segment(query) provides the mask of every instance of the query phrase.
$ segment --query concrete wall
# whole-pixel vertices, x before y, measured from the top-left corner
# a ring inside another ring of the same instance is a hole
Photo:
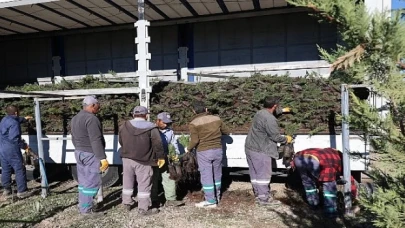
[[[152,58],[150,65],[151,70],[178,69],[178,47],[186,45],[189,49],[189,68],[209,67],[286,62],[320,60],[316,44],[327,48],[334,47],[337,41],[336,30],[328,25],[318,24],[316,20],[305,13],[289,14],[257,17],[198,23],[186,25],[176,25],[161,27],[150,27],[149,33],[151,38],[151,43],[149,48]],[[135,61],[136,47],[134,40],[137,32],[133,29],[105,32],[79,34],[28,40],[19,40],[0,43],[0,50],[4,50],[0,56],[0,72],[1,84],[18,84],[37,81],[35,79],[55,76],[52,71],[52,56],[61,55],[61,75],[66,76],[106,73],[111,70],[118,73],[136,71],[137,67]],[[304,74],[306,70],[301,70],[296,74]]]

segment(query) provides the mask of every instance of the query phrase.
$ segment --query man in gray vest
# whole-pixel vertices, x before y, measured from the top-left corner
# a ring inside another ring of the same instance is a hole
[[[278,122],[274,114],[278,115],[283,112],[279,105],[280,98],[274,97],[266,97],[264,101],[264,109],[257,112],[253,119],[252,124],[245,142],[245,150],[249,171],[250,177],[257,203],[262,206],[275,204],[279,204],[280,202],[271,198],[270,193],[270,183],[272,172],[272,159],[278,159],[279,156],[277,148],[277,143],[292,143],[292,136],[281,136],[279,129]]]
[[[122,124],[119,130],[119,142],[121,146],[121,150],[120,154],[123,162],[123,179],[122,202],[125,209],[129,211],[133,208],[134,202],[132,198],[135,181],[135,176],[138,187],[137,195],[138,201],[138,214],[142,216],[155,214],[159,212],[157,208],[150,208],[151,202],[151,193],[152,185],[153,167],[162,168],[165,163],[164,149],[159,131],[156,125],[148,121],[147,118],[149,112],[146,107],[138,106],[133,109],[133,119]]]
[[[101,179],[101,172],[107,171],[108,165],[108,161],[106,160],[105,147],[105,142],[102,131],[101,123],[95,115],[100,109],[100,105],[97,99],[92,96],[86,96],[83,101],[83,109],[77,115],[72,118],[71,125],[72,142],[75,148],[75,156],[77,164],[77,168],[79,188],[79,210],[82,215],[98,214],[93,211],[93,200],[102,184]]]

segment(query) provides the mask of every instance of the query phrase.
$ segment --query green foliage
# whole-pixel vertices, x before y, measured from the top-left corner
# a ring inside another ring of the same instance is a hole
[[[400,228],[405,226],[405,183],[404,181],[405,175],[401,174],[395,176],[384,174],[384,172],[380,170],[380,171],[374,173],[373,175],[376,182],[375,184],[379,186],[379,187],[372,196],[371,198],[363,197],[364,199],[363,204],[368,212],[374,217],[374,225],[378,227],[395,228]]]
[[[232,78],[228,80],[219,82],[204,82],[193,85],[176,83],[160,82],[154,83],[150,102],[151,106],[152,120],[160,112],[165,111],[171,113],[174,121],[174,130],[178,132],[188,132],[187,125],[194,115],[192,111],[192,101],[197,100],[203,100],[211,113],[218,115],[232,128],[234,133],[247,133],[251,120],[256,112],[262,108],[262,99],[269,95],[282,97],[282,106],[292,108],[294,114],[283,115],[280,119],[280,125],[287,134],[302,133],[309,133],[314,134],[320,131],[325,131],[330,123],[330,112],[340,112],[340,102],[339,81],[320,78],[313,74],[309,74],[304,77],[295,78],[286,76],[255,75],[249,78]],[[98,115],[102,122],[105,132],[116,132],[121,122],[130,118],[131,111],[139,102],[136,94],[128,94],[126,95],[103,95],[99,97],[102,108]],[[41,118],[43,122],[43,129],[48,133],[70,132],[69,120],[81,109],[81,100],[67,100],[65,101],[49,101],[41,103]],[[40,91],[62,89],[101,88],[112,87],[116,88],[136,86],[132,83],[111,83],[102,79],[89,76],[77,82],[65,82],[60,85],[41,86],[35,85],[26,85],[22,87],[12,87],[7,90],[22,91]],[[33,115],[33,104],[31,99],[2,99],[0,103],[2,107],[12,103],[17,104],[21,109],[21,115]]]
[[[370,13],[366,11],[363,1],[341,0],[337,1],[331,0],[288,0],[289,3],[314,9],[314,13],[324,22],[335,24],[343,46],[337,46],[337,50],[330,52],[320,49],[323,59],[333,64],[332,78],[337,78],[344,82],[353,84],[359,83],[372,85],[374,90],[381,96],[387,99],[387,103],[389,110],[386,116],[382,117],[377,109],[351,95],[351,115],[348,119],[352,127],[359,129],[371,137],[371,142],[375,153],[378,153],[378,158],[373,165],[375,169],[374,178],[375,183],[378,187],[378,191],[369,198],[364,198],[361,202],[377,227],[404,227],[405,218],[404,195],[405,191],[404,180],[405,167],[401,161],[405,160],[404,146],[405,134],[404,114],[405,108],[405,87],[404,76],[400,73],[397,65],[398,61],[405,57],[405,27],[400,20],[399,12],[393,17],[388,16],[391,12]]]

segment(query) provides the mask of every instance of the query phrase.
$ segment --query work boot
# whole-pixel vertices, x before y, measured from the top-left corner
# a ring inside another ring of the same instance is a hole
[[[130,211],[135,207],[136,207],[136,205],[134,201],[132,204],[122,204],[124,209],[129,212]]]
[[[175,200],[169,200],[165,202],[165,206],[170,207],[176,207],[184,204],[184,202]]]
[[[96,218],[104,216],[107,213],[105,212],[95,212],[95,211],[91,209],[89,212],[85,213],[81,213],[81,216],[86,217],[92,218]]]
[[[25,191],[23,192],[19,192],[18,191],[17,196],[19,199],[23,199],[31,196],[32,194],[32,192]]]
[[[141,216],[146,216],[155,214],[159,213],[159,210],[156,208],[152,208],[148,210],[140,209],[138,210],[138,214]]]
[[[273,199],[274,198],[270,198],[266,201],[258,199],[257,203],[258,203],[259,206],[274,206],[283,204],[281,202],[281,201]]]
[[[4,191],[3,189],[3,194],[2,195],[3,199],[7,199],[11,197],[12,197],[12,191],[10,190],[5,189]]]

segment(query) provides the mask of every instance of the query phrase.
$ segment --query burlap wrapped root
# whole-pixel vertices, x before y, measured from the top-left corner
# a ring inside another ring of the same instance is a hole
[[[288,143],[284,144],[281,144],[279,148],[278,149],[279,155],[279,159],[283,159],[283,163],[287,168],[290,167],[290,164],[292,160],[293,156],[295,153],[294,147],[292,143]]]

